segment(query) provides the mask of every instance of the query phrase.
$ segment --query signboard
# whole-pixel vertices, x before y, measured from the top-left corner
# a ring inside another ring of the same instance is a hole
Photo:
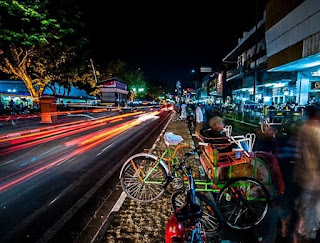
[[[102,87],[105,88],[116,88],[124,90],[127,90],[127,85],[123,83],[116,81],[108,81],[110,82],[103,83]]]
[[[216,77],[210,81],[209,84],[209,91],[212,91],[217,89],[217,77]]]
[[[116,86],[116,81],[109,81],[111,82],[107,82],[103,84],[103,87],[110,88],[115,88]]]
[[[127,85],[123,83],[117,81],[116,84],[116,86],[118,89],[127,90]]]
[[[212,72],[212,68],[208,67],[201,67],[200,70],[200,72],[208,72],[208,73]]]

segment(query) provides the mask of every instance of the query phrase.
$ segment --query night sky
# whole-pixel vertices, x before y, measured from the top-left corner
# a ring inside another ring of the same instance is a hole
[[[116,3],[108,1],[88,0],[81,0],[80,5],[84,15],[84,21],[87,26],[92,58],[96,63],[103,65],[110,60],[119,59],[123,60],[133,68],[140,68],[145,74],[147,79],[158,79],[174,85],[177,80],[181,80],[183,89],[192,86],[191,69],[196,69],[202,66],[209,66],[218,71],[223,69],[222,60],[237,44],[238,37],[242,37],[243,31],[249,31],[256,24],[256,8],[258,21],[262,18],[262,14],[266,0],[223,1],[199,2],[187,5],[186,1],[179,3],[167,3],[156,1],[141,3],[135,2],[127,3],[123,1]]]

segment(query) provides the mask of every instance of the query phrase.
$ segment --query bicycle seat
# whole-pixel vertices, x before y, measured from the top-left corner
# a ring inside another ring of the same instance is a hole
[[[197,202],[193,202],[191,199],[190,193],[188,191],[187,196],[186,204],[183,207],[179,208],[177,212],[176,211],[176,216],[179,222],[180,221],[184,221],[188,219],[190,219],[201,218],[202,214],[202,210],[201,205],[200,206]]]

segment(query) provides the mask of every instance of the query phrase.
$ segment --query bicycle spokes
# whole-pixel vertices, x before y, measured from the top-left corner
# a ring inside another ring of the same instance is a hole
[[[147,202],[153,201],[164,193],[164,185],[166,181],[166,177],[167,175],[165,169],[159,164],[157,160],[152,157],[144,156],[138,156],[131,159],[122,172],[121,179],[121,184],[124,190],[129,197],[135,200]]]
[[[239,180],[229,184],[224,187],[221,191],[219,195],[219,200],[218,202],[222,212],[226,219],[228,224],[232,227],[242,229],[249,228],[259,223],[264,217],[267,211],[268,205],[268,193],[266,188],[260,182],[250,179],[239,179]]]

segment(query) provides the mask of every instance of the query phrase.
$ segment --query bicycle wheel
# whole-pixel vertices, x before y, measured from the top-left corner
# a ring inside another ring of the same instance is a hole
[[[218,208],[216,204],[203,194],[198,192],[196,192],[196,199],[201,201],[200,202],[203,210],[202,217],[200,221],[203,226],[205,230],[205,234],[209,236],[217,234],[222,230],[224,225],[224,221],[223,217]],[[185,191],[178,191],[174,193],[173,193],[171,197],[172,206],[174,211],[183,206],[185,202],[185,195],[186,197]]]
[[[155,200],[163,194],[165,190],[164,185],[166,181],[167,175],[166,171],[160,163],[155,167],[156,161],[157,160],[150,156],[145,156],[141,155],[136,157],[131,157],[128,162],[123,169],[120,177],[121,185],[124,191],[131,199],[142,202],[150,202]]]
[[[223,187],[219,193],[218,198],[218,206],[222,213],[226,221],[229,226],[238,229],[248,229],[262,221],[266,214],[268,209],[269,199],[269,194],[265,186],[260,182],[254,179],[250,178],[245,178],[243,177],[234,179],[229,182]]]

